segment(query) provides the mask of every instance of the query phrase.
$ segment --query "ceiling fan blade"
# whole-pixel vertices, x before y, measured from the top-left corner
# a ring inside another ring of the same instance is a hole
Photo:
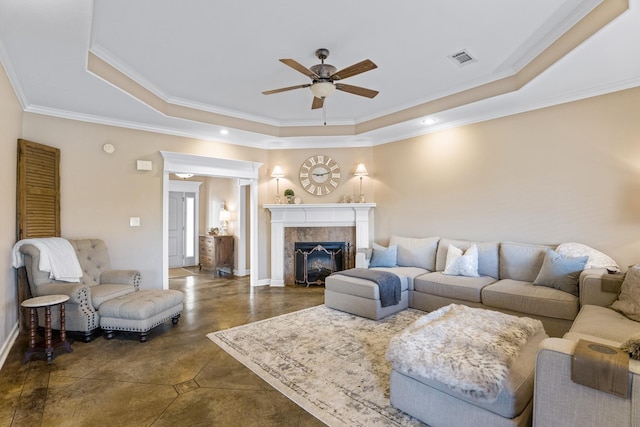
[[[323,108],[324,98],[318,98],[314,96],[313,98],[312,107],[310,108],[314,109]]]
[[[317,78],[321,78],[317,74],[301,64],[296,61],[292,59],[280,59],[281,62],[296,70],[312,79]]]
[[[345,79],[370,70],[377,68],[377,65],[368,59],[367,59],[338,71],[331,75],[331,80],[338,80]]]
[[[370,98],[374,98],[379,92],[378,91],[365,88],[356,86],[348,85],[341,83],[335,83],[336,89],[361,96]]]
[[[299,85],[271,90],[262,92],[264,95],[268,95],[282,92],[301,88],[305,88],[311,86],[311,84],[302,84],[304,85]]]

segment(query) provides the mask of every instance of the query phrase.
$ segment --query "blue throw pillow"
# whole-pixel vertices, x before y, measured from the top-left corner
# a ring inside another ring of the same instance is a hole
[[[373,250],[370,262],[369,267],[397,267],[397,245],[393,245],[387,248],[373,243]]]
[[[589,258],[588,256],[578,257],[563,257],[552,249],[548,249],[547,251],[540,271],[533,283],[539,285],[550,287],[578,296],[578,281],[580,273],[584,268]]]

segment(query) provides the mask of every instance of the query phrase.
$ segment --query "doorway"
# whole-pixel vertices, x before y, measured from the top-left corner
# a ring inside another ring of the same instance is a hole
[[[199,216],[199,189],[202,183],[198,181],[191,181],[169,180],[168,185],[167,227],[168,245],[168,268],[197,265],[198,261],[197,255]]]
[[[171,152],[159,151],[164,158],[163,176],[163,288],[168,290],[169,243],[168,220],[170,183],[169,173],[191,173],[196,175],[238,179],[239,187],[248,187],[248,205],[245,210],[248,221],[249,236],[243,235],[239,236],[238,245],[238,251],[246,251],[247,246],[249,247],[250,279],[251,286],[258,286],[259,276],[258,231],[258,172],[263,163],[218,158]]]

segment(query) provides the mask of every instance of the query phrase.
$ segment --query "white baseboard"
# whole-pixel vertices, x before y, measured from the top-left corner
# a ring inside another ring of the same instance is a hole
[[[19,321],[14,326],[7,339],[0,350],[0,369],[1,369],[19,334]]]
[[[234,275],[240,277],[250,276],[250,271],[249,269],[241,270],[235,270],[234,268]]]
[[[258,280],[255,286],[255,287],[262,286],[269,286],[270,284],[270,279],[262,279]]]

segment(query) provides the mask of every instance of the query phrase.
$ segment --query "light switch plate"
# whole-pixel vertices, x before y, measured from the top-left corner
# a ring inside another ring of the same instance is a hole
[[[142,171],[148,171],[152,170],[152,161],[141,160],[137,160],[137,170]]]
[[[133,227],[137,227],[141,225],[140,218],[138,217],[130,217],[130,226]]]

